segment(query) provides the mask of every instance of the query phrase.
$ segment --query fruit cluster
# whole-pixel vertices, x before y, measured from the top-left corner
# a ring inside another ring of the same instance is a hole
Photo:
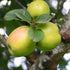
[[[18,57],[22,56],[26,56],[30,54],[30,53],[34,51],[36,44],[36,42],[35,42],[29,37],[28,32],[30,27],[28,26],[21,26],[17,28],[16,28],[9,36],[7,40],[7,43],[9,51],[12,55]],[[48,23],[41,24],[37,24],[37,25],[36,29],[40,29],[44,32],[44,36],[43,39],[38,42],[38,48],[43,51],[48,51],[54,49],[61,41],[61,37],[59,33],[59,29],[58,26],[51,22],[46,22]],[[32,16],[33,20],[37,17],[43,14],[49,14],[50,12],[50,10],[47,3],[45,1],[41,0],[36,0],[32,2],[28,5],[27,10],[31,16]]]

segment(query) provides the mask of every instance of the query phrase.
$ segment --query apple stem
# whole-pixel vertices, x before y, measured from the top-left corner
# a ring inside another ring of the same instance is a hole
[[[34,22],[35,21],[32,21],[32,25]]]
[[[32,26],[35,30],[36,28],[33,20],[32,22]]]

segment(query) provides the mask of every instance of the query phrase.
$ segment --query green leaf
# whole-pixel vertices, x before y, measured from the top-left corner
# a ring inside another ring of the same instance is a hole
[[[44,14],[39,16],[35,19],[35,23],[46,23],[51,20],[52,17],[51,16],[47,14]]]
[[[29,23],[33,20],[32,19],[30,15],[27,11],[26,9],[14,9],[16,10],[9,11],[4,17],[4,19],[9,20],[20,20],[25,21]]]
[[[29,37],[32,39],[34,38],[34,33],[35,31],[33,27],[30,27],[29,31],[28,32]]]
[[[59,63],[60,67],[61,65],[65,65],[65,67],[68,63],[68,61],[67,61],[63,58],[62,58]]]
[[[44,33],[41,29],[37,29],[35,32],[34,41],[37,42],[43,39],[44,35]]]
[[[29,24],[32,20],[32,19],[30,15],[25,8],[24,10],[20,11],[19,11],[15,13],[17,17],[24,21],[27,21]]]
[[[5,20],[20,20],[16,17],[15,13],[19,10],[17,8],[16,10],[12,10],[6,13],[6,15],[4,17]]]
[[[28,32],[29,37],[34,41],[37,42],[43,39],[44,35],[44,32],[40,29],[36,29],[36,30],[32,27],[31,26]]]

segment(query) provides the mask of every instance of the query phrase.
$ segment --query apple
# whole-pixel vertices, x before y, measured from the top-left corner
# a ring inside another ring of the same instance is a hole
[[[40,29],[42,29],[45,33],[45,30],[48,34],[51,30],[51,32],[55,32],[59,33],[59,29],[57,25],[51,22],[49,22],[42,24],[38,24],[37,28]]]
[[[38,48],[43,51],[49,51],[57,47],[57,44],[58,46],[61,41],[61,37],[60,34],[56,33],[47,33],[43,36],[45,37],[40,41],[38,43]]]
[[[41,1],[41,0],[36,0],[36,1]],[[35,1],[35,0],[34,0]]]
[[[42,0],[37,0],[33,1],[28,5],[27,10],[30,14],[32,17],[32,18],[36,18],[36,17],[41,15],[44,14],[49,14],[50,12],[48,4],[44,1]]]
[[[17,28],[9,35],[9,36],[7,40],[8,49],[11,54],[12,55],[16,57],[25,56],[29,55],[30,53],[34,51],[36,43],[34,42],[29,38],[28,33],[29,27],[27,26],[21,26]]]
[[[57,44],[58,46],[61,41],[61,36],[60,36],[58,27],[54,24],[50,22],[47,23],[42,25],[39,25],[39,29],[43,29],[42,30],[44,33],[44,38],[40,41],[38,43],[38,48],[43,51],[49,51],[57,47]]]

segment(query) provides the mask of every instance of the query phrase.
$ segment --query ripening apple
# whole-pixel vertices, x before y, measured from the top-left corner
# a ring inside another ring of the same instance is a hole
[[[51,33],[47,34],[47,32],[44,36],[44,37],[40,42],[39,40],[38,47],[39,49],[43,51],[49,51],[57,47],[57,44],[58,46],[61,41],[61,37],[60,34],[56,33]]]
[[[11,54],[12,55],[18,57],[23,56],[27,56],[28,55],[35,49],[35,45],[36,43],[31,40],[28,35],[28,33],[29,27],[27,26],[19,26],[21,27],[16,28],[9,36],[7,40],[8,49]]]
[[[33,18],[35,18],[43,14],[49,14],[50,12],[48,4],[44,1],[42,0],[37,0],[33,1],[28,5],[27,10],[30,14],[32,17]]]
[[[48,22],[44,24],[38,24],[37,28],[39,29],[43,29],[42,30],[47,32],[48,34],[50,31],[59,33],[59,29],[57,25],[51,22]]]
[[[40,41],[38,43],[38,48],[43,51],[49,51],[55,48],[56,46],[57,48],[57,44],[58,46],[61,41],[61,36],[60,36],[58,27],[54,24],[50,22],[47,23],[42,25],[39,25],[38,27],[40,30],[41,28],[44,33],[44,38]]]

